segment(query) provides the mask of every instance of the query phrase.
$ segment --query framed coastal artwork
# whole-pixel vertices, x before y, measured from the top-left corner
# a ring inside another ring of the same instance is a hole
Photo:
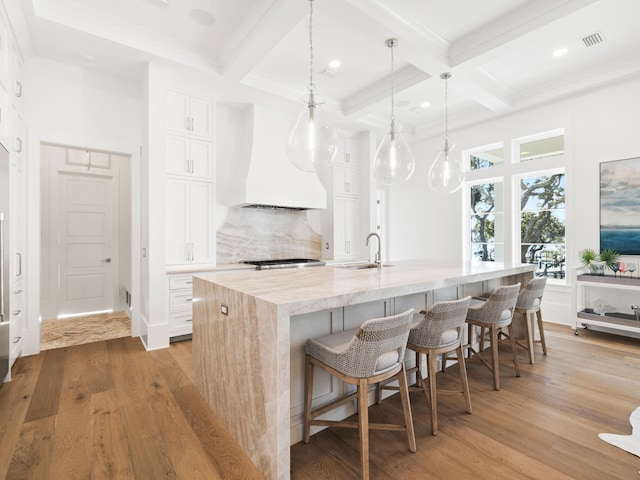
[[[612,249],[623,255],[640,255],[640,158],[625,159],[600,163],[600,249]]]

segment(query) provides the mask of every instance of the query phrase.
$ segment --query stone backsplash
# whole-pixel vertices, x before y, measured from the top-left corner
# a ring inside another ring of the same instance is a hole
[[[321,235],[313,229],[309,221],[307,211],[261,208],[245,208],[233,207],[228,209],[227,217],[224,223],[217,231],[217,264],[227,264],[247,260],[279,259],[286,258],[321,258]]]

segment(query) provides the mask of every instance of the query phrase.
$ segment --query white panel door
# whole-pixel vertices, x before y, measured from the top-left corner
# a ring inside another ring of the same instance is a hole
[[[117,264],[113,261],[115,229],[113,219],[112,188],[112,177],[59,172],[58,179],[59,204],[58,209],[58,262],[59,280],[58,288],[59,314],[66,315],[108,310],[113,310],[115,288],[113,271]]]

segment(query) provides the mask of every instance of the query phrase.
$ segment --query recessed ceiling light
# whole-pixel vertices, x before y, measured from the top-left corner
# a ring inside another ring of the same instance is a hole
[[[553,56],[558,57],[563,56],[568,53],[568,49],[566,48],[560,48],[553,52]]]
[[[211,25],[215,22],[215,18],[208,12],[204,10],[200,9],[192,9],[189,14],[192,20],[202,26],[207,26]]]
[[[421,108],[424,109],[428,108],[431,105],[430,102],[426,101],[424,103],[423,101],[420,105]]]
[[[329,62],[329,67],[333,69],[336,69],[340,67],[341,65],[341,61],[336,59]]]

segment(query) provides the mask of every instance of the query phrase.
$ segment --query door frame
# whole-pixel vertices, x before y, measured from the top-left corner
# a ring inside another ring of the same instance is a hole
[[[131,232],[129,240],[131,244],[131,317],[132,336],[140,336],[141,328],[140,321],[141,299],[141,270],[140,266],[141,252],[141,200],[140,196],[141,176],[141,147],[138,140],[134,141],[111,140],[100,137],[87,142],[85,138],[79,139],[72,133],[69,138],[61,138],[61,131],[50,132],[35,128],[30,128],[28,137],[27,160],[25,164],[27,168],[27,233],[27,249],[26,282],[27,286],[26,311],[26,327],[22,355],[32,355],[40,353],[40,326],[41,320],[40,299],[41,291],[40,287],[41,261],[40,256],[41,242],[40,235],[32,232],[40,232],[41,216],[40,202],[41,198],[40,172],[41,164],[41,144],[64,146],[74,145],[81,149],[84,143],[92,144],[95,149],[129,157]]]

